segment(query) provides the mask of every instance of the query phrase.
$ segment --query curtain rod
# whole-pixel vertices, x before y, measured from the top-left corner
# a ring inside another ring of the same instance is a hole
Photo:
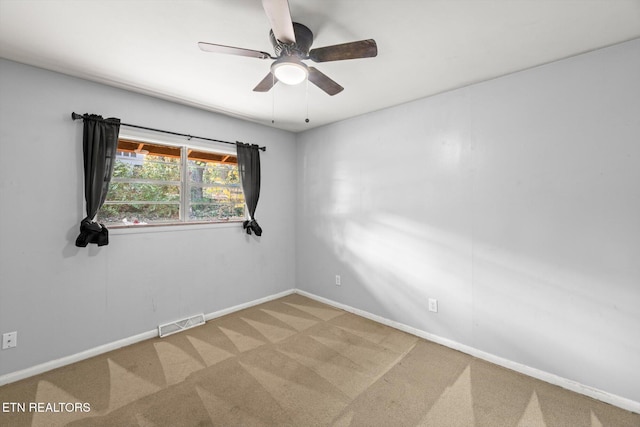
[[[219,140],[215,139],[196,136],[153,128],[136,125],[129,124],[120,122],[120,126],[123,126],[147,130],[179,136],[187,137],[189,139],[197,139],[227,144],[236,145],[236,142],[232,142]],[[89,120],[105,122],[109,123],[111,121],[104,119],[99,119],[90,117],[86,114],[82,115],[72,112],[71,116],[73,120],[83,119],[84,120]],[[266,147],[259,147],[259,150],[266,151]]]

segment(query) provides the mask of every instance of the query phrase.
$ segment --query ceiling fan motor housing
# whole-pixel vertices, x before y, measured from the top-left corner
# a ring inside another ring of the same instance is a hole
[[[286,44],[277,40],[272,29],[269,34],[270,40],[274,48],[274,51],[277,57],[296,55],[304,59],[307,59],[313,40],[313,32],[307,27],[299,23],[293,22],[294,33],[296,40],[294,44]]]

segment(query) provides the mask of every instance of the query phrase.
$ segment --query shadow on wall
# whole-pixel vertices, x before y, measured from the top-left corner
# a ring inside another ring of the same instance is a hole
[[[603,292],[613,293],[611,283],[470,240],[468,236],[452,233],[409,218],[391,214],[377,213],[355,219],[338,216],[317,222],[314,234],[357,279],[356,285],[397,321],[511,360],[567,377],[567,372],[558,372],[558,366],[570,366],[575,380],[582,374],[591,370],[606,372],[612,360],[620,360],[619,348],[627,346],[635,347],[629,354],[640,354],[639,345],[631,343],[621,327],[638,323],[632,310],[632,294],[610,298],[617,303],[612,310],[601,298]],[[440,313],[433,315],[427,312],[427,302],[430,297],[440,300]],[[619,381],[625,383],[630,379],[620,377]],[[621,287],[621,292],[632,287]],[[356,307],[359,303],[347,303]]]

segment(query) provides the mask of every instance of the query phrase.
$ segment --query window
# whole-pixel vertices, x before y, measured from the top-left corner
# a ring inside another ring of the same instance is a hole
[[[105,203],[98,213],[98,220],[109,226],[159,224],[242,221],[244,217],[245,202],[240,183],[236,155],[205,150],[197,147],[166,145],[121,138],[119,141],[113,175]]]

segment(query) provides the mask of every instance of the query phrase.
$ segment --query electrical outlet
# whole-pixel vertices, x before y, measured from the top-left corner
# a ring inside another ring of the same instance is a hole
[[[340,275],[336,275],[335,278],[335,285],[337,286],[341,286],[341,277]]]
[[[2,337],[2,350],[12,348],[17,346],[17,331],[13,331],[15,332],[4,333]]]
[[[438,312],[438,303],[437,299],[431,298],[429,298],[428,301],[428,310],[431,312]]]

